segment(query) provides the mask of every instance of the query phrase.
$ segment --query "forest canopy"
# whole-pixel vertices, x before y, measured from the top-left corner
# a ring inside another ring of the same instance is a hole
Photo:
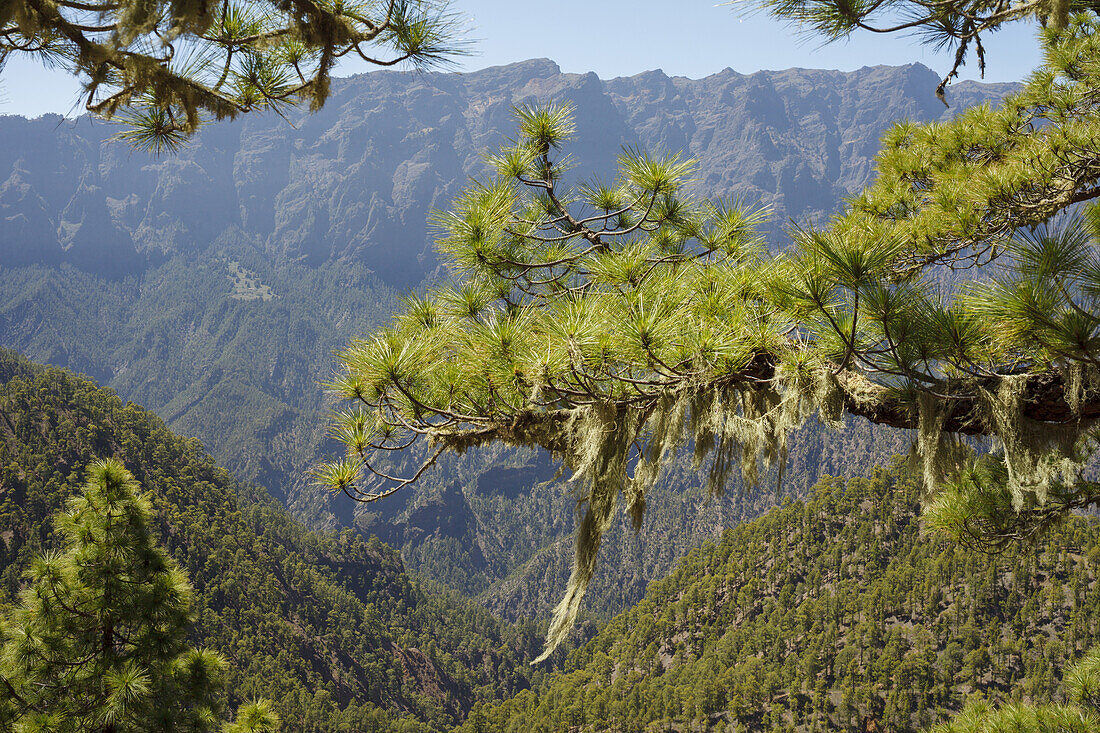
[[[625,149],[615,179],[570,183],[568,145],[575,129],[569,106],[550,104],[517,110],[518,136],[489,159],[491,171],[438,217],[438,248],[454,279],[422,297],[410,297],[389,328],[348,345],[330,388],[340,402],[332,431],[348,448],[344,458],[319,468],[320,480],[360,500],[377,500],[416,479],[442,453],[494,442],[543,447],[571,470],[584,502],[573,575],[549,629],[548,650],[560,643],[575,617],[618,501],[640,523],[648,491],[676,449],[689,445],[699,466],[708,458],[711,489],[718,492],[735,466],[751,484],[761,464],[784,460],[788,432],[813,415],[837,425],[847,413],[915,432],[915,449],[929,493],[928,520],[969,543],[992,548],[1030,535],[1071,510],[1100,502],[1100,488],[1083,477],[1100,411],[1100,262],[1095,251],[1100,213],[1078,206],[1100,195],[1096,97],[1100,84],[1100,22],[1086,11],[1042,28],[1045,63],[999,106],[973,108],[944,123],[898,123],[883,137],[875,181],[823,227],[794,228],[784,251],[771,253],[756,228],[767,212],[738,201],[704,201],[690,191],[693,161]],[[404,449],[423,439],[431,446],[423,465],[406,477],[379,470],[378,453]],[[995,438],[994,454],[978,459],[958,436]]]

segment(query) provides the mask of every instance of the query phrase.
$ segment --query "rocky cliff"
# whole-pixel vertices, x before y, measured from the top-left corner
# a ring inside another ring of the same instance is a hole
[[[0,117],[0,258],[4,265],[70,263],[89,272],[111,276],[133,273],[177,253],[203,250],[230,231],[256,242],[269,256],[316,266],[329,261],[358,261],[373,270],[388,285],[412,287],[436,266],[426,217],[431,208],[446,207],[469,178],[483,173],[482,156],[509,134],[513,106],[554,99],[577,105],[578,134],[572,151],[585,175],[608,174],[622,146],[634,145],[698,158],[698,192],[711,196],[733,196],[773,206],[772,234],[791,220],[801,223],[820,220],[870,179],[879,136],[891,121],[906,117],[925,121],[953,114],[933,97],[937,76],[924,66],[869,67],[850,73],[799,69],[743,75],[729,69],[703,79],[670,78],[659,70],[603,82],[593,74],[565,74],[545,58],[464,74],[379,71],[338,81],[330,103],[316,115],[252,116],[237,122],[210,125],[178,156],[154,159],[109,141],[114,127],[86,119]],[[1001,97],[1010,86],[962,83],[952,93],[957,108]]]

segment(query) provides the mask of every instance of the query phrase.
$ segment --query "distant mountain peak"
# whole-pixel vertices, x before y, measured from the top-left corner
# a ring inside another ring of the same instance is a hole
[[[94,240],[121,242],[152,262],[177,253],[204,250],[234,228],[256,241],[272,259],[316,264],[358,260],[394,287],[411,287],[436,268],[428,210],[448,207],[469,179],[484,174],[484,154],[513,133],[513,107],[553,99],[577,105],[578,134],[570,151],[582,168],[577,175],[610,175],[622,145],[681,153],[700,159],[699,193],[771,203],[777,221],[813,222],[831,214],[842,198],[870,181],[879,135],[896,118],[934,119],[946,113],[934,96],[936,75],[923,65],[865,67],[855,72],[792,69],[741,74],[729,68],[702,79],[671,78],[660,68],[604,82],[594,73],[564,73],[552,59],[539,58],[458,74],[377,71],[340,80],[327,107],[292,127],[274,114],[209,125],[179,156],[154,160],[105,143],[104,126],[58,125],[47,119],[0,118],[0,192],[0,253],[8,241],[16,262],[54,264],[72,257],[67,238],[83,220],[81,258],[94,263]],[[1006,90],[968,84],[955,109],[998,97]],[[126,273],[140,265],[128,254]],[[778,223],[768,232],[778,241]]]

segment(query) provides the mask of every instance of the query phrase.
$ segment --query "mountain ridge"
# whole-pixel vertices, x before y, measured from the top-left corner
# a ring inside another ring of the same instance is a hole
[[[696,80],[651,71],[604,81],[593,74],[565,73],[550,59],[537,59],[460,74],[378,71],[335,80],[331,101],[318,113],[287,112],[292,125],[270,115],[208,125],[179,156],[151,159],[108,140],[114,128],[87,119],[0,117],[0,134],[12,142],[0,156],[0,258],[9,265],[70,263],[84,270],[115,277],[141,272],[175,253],[202,250],[234,229],[256,240],[268,255],[315,266],[328,261],[360,261],[390,286],[414,286],[436,267],[426,220],[429,209],[446,207],[468,179],[482,172],[481,156],[509,134],[512,106],[555,98],[578,105],[578,135],[572,152],[592,174],[610,170],[623,144],[699,157],[699,192],[705,195],[732,195],[774,206],[776,222],[818,220],[870,178],[870,160],[884,126],[903,116],[934,120],[950,113],[934,97],[936,75],[923,65],[865,67],[853,72],[795,69],[741,74],[730,69]],[[964,82],[952,88],[960,108],[1005,94],[1013,85]],[[853,112],[858,95],[869,109]]]

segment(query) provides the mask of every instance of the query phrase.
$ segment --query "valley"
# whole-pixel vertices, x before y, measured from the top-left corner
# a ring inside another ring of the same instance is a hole
[[[161,416],[174,431],[200,439],[215,458],[241,479],[258,483],[312,528],[352,527],[398,547],[411,568],[441,580],[512,620],[546,618],[568,576],[574,518],[570,490],[539,455],[491,450],[446,459],[407,495],[363,507],[313,487],[308,470],[337,449],[325,439],[326,402],[321,385],[334,369],[333,353],[351,339],[385,325],[404,294],[443,278],[432,247],[431,211],[448,205],[470,177],[485,173],[484,155],[509,133],[511,107],[553,98],[578,105],[576,156],[586,164],[576,175],[607,175],[621,147],[630,145],[698,157],[694,188],[699,195],[736,198],[773,207],[764,231],[776,247],[785,226],[825,220],[841,198],[868,183],[879,136],[897,118],[936,119],[1005,94],[1011,85],[957,84],[950,111],[934,98],[935,75],[924,66],[870,67],[851,73],[797,70],[740,75],[731,70],[700,80],[667,77],[658,71],[603,82],[592,75],[564,74],[545,58],[463,75],[380,71],[339,81],[325,110],[285,122],[273,116],[211,126],[175,157],[154,159],[107,142],[108,127],[81,120],[0,118],[0,135],[17,143],[0,150],[0,240],[13,248],[0,256],[0,344],[38,360],[85,374]],[[608,562],[630,576],[600,576],[588,604],[603,621],[640,599],[647,583],[664,577],[682,554],[775,502],[777,473],[767,477],[759,494],[746,497],[735,481],[723,499],[710,500],[687,462],[673,467],[651,504],[655,514],[636,537],[618,525],[603,546]],[[811,426],[795,440],[779,494],[804,494],[820,475],[856,475],[909,448],[906,436],[853,421],[839,434]],[[481,491],[479,476],[496,466],[517,468],[501,490]],[[439,501],[458,514],[448,526],[416,517]]]
[[[95,668],[109,709],[95,729],[119,733],[158,681],[119,662],[112,612],[66,607],[59,589],[98,569],[88,546],[112,547],[109,529],[66,532],[96,459],[115,458],[142,488],[151,528],[142,538],[162,547],[179,571],[153,591],[193,588],[173,627],[224,662],[224,679],[191,679],[220,693],[195,730],[605,733],[687,731],[995,733],[1008,730],[1080,733],[1100,729],[1100,527],[1094,514],[1100,363],[1100,210],[1082,204],[1099,195],[1093,82],[1100,85],[1100,38],[1090,17],[1055,18],[1045,33],[1045,69],[1019,83],[953,82],[943,102],[941,75],[922,65],[719,73],[693,80],[656,70],[613,79],[567,72],[545,57],[469,72],[382,70],[333,80],[300,107],[270,94],[267,63],[298,66],[306,51],[251,46],[233,92],[248,102],[194,128],[175,120],[159,156],[120,144],[116,128],[90,116],[0,117],[0,731],[68,730],[21,692],[14,670],[47,669],[37,687],[64,690],[69,668]],[[85,660],[57,660],[28,619],[57,608],[103,625]],[[400,49],[416,40],[416,24],[383,28]],[[221,724],[214,716],[253,705],[254,720]],[[313,44],[298,26],[269,37]],[[188,110],[186,94],[157,102]],[[60,535],[77,541],[61,562]]]

